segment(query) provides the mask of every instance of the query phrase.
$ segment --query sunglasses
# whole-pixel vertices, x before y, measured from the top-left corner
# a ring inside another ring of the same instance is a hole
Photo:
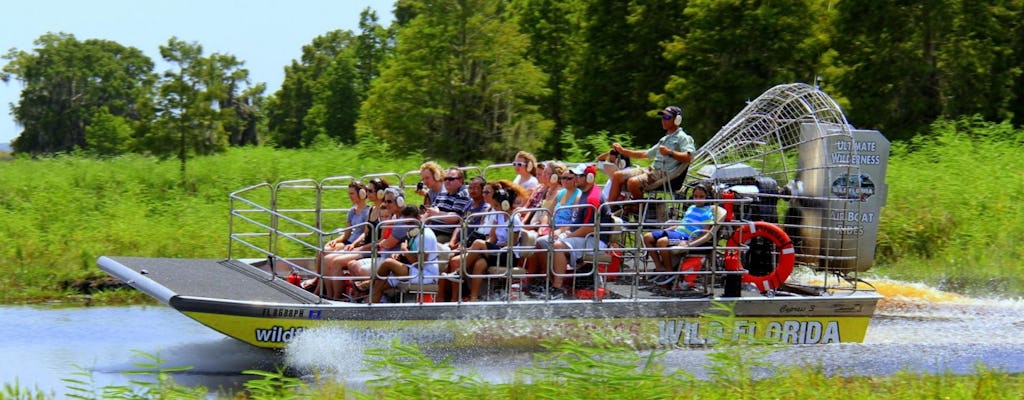
[[[524,162],[513,162],[512,165],[516,167],[520,167],[528,165]]]
[[[395,202],[395,200],[384,200],[383,202],[386,204],[396,203]]]
[[[460,178],[454,177],[446,177],[445,176],[444,181],[455,181],[459,179]]]
[[[663,121],[664,120],[670,120],[674,118],[675,116],[668,114],[666,114],[662,116]]]
[[[569,175],[571,176],[561,176],[561,180],[565,181],[574,179],[577,178],[573,175]]]
[[[487,195],[492,194],[493,192],[489,190],[484,190],[482,193],[482,194]]]

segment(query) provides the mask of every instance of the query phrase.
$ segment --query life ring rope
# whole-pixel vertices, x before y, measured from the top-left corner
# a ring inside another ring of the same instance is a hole
[[[778,263],[771,273],[761,276],[754,276],[748,272],[742,275],[742,282],[754,284],[762,291],[777,289],[786,281],[792,272],[795,262],[795,248],[789,236],[777,225],[762,221],[754,221],[740,226],[731,237],[728,242],[728,247],[738,247],[747,243],[754,238],[762,237],[772,241],[779,253]],[[739,271],[744,269],[737,254],[735,252],[726,257],[725,268],[730,271]]]

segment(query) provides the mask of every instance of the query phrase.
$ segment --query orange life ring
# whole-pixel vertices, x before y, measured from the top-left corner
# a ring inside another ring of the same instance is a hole
[[[755,237],[764,237],[773,242],[779,253],[779,259],[778,264],[771,273],[763,276],[754,276],[748,272],[742,276],[742,282],[756,284],[761,291],[773,290],[780,287],[792,273],[795,261],[795,248],[789,236],[777,225],[762,221],[755,222],[743,225],[736,230],[728,242],[728,247],[736,247],[745,244]],[[734,249],[725,258],[725,269],[731,271],[739,271],[744,269],[737,253]]]

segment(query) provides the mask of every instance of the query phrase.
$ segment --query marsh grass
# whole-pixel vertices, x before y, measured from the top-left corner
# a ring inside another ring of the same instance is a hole
[[[1008,124],[993,124],[970,118],[958,121],[941,121],[934,124],[931,135],[919,137],[907,143],[894,143],[887,176],[889,186],[888,201],[883,209],[874,272],[894,278],[928,283],[942,289],[969,295],[1024,295],[1024,206],[1024,158],[1019,153],[1024,144],[1024,130],[1014,128]]]

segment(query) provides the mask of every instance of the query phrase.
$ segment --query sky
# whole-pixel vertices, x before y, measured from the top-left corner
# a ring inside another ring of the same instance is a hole
[[[244,62],[253,84],[264,81],[267,85],[266,96],[278,91],[284,76],[284,67],[301,57],[301,47],[312,42],[315,37],[336,29],[358,31],[359,14],[367,6],[375,10],[381,24],[387,26],[392,22],[393,0],[296,0],[282,1],[260,0],[96,0],[88,1],[66,0],[5,1],[0,18],[0,54],[6,54],[9,49],[32,52],[34,41],[47,32],[73,34],[77,40],[103,39],[139,49],[155,62],[157,74],[169,67],[160,60],[159,47],[175,36],[182,41],[200,43],[206,56],[214,53],[229,54]],[[21,131],[11,115],[11,104],[17,103],[23,85],[13,78],[9,83],[0,83],[0,143],[10,143]],[[8,61],[0,59],[0,66]]]

